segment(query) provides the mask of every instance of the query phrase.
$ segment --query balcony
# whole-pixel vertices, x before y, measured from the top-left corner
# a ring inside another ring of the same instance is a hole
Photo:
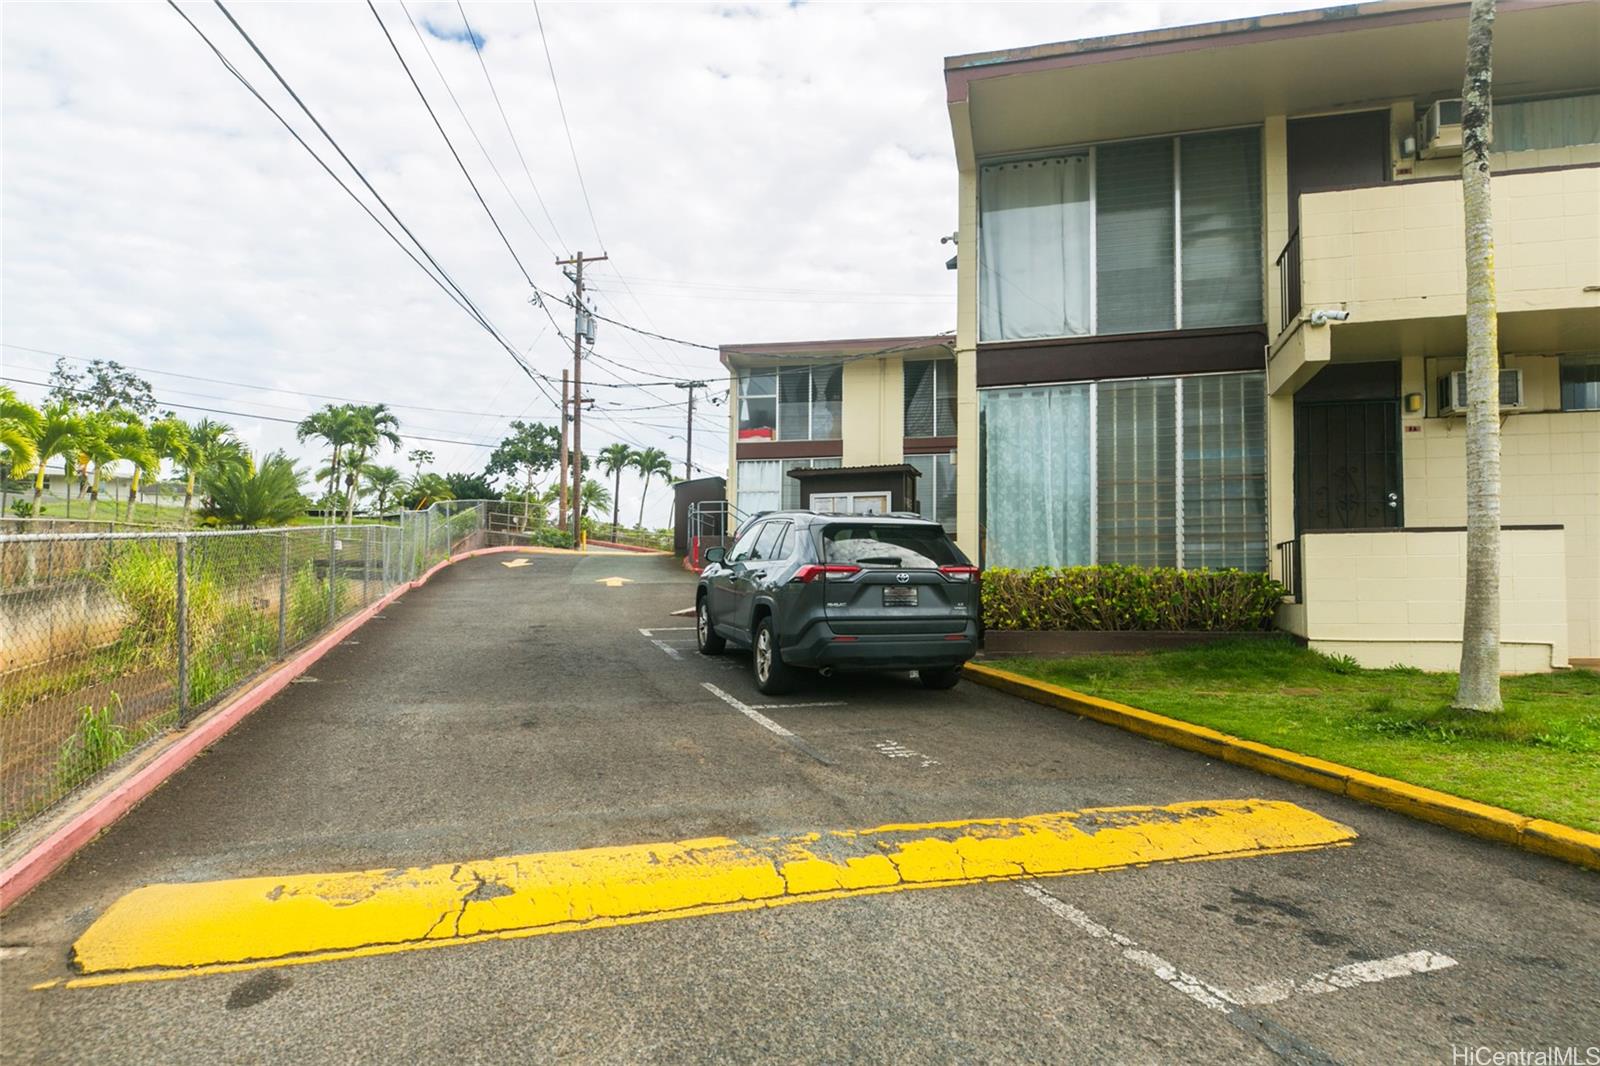
[[[1292,391],[1329,360],[1391,358],[1401,355],[1460,356],[1465,348],[1465,249],[1461,182],[1455,179],[1391,183],[1379,186],[1304,194],[1300,201],[1300,226],[1275,261],[1282,314],[1268,367],[1272,392]],[[1587,349],[1600,332],[1600,166],[1589,166],[1504,173],[1492,179],[1501,349],[1507,353]],[[1311,326],[1307,318],[1317,309],[1344,309],[1350,319],[1323,327]]]

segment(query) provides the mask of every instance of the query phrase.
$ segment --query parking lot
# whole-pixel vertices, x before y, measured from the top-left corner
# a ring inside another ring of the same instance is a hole
[[[780,700],[756,692],[746,653],[700,657],[688,617],[694,580],[665,558],[539,556],[515,568],[499,556],[464,561],[385,611],[6,915],[0,964],[6,1061],[494,1060],[929,1060],[1285,1062],[1451,1062],[1452,1045],[1509,1049],[1600,1044],[1600,879],[1582,871],[1175,750],[969,684],[931,693],[907,675],[820,677]],[[750,850],[833,859],[846,842],[893,834],[903,857],[928,843],[980,837],[994,846],[1113,807],[1127,848],[1059,876],[978,867],[852,886],[805,896],[791,877],[768,896],[703,887]],[[262,923],[242,920],[307,884],[346,886],[341,921],[393,884],[394,914],[461,885],[476,877],[451,930],[373,937],[346,951],[347,929],[298,923],[293,945],[256,947]],[[706,899],[671,898],[664,880],[628,920],[519,922],[505,916],[560,866],[563,890],[599,915],[622,893],[626,863],[658,864],[669,845],[688,857]],[[1205,842],[1210,832],[1248,832],[1250,849]],[[166,907],[117,906],[130,897],[190,901]]]

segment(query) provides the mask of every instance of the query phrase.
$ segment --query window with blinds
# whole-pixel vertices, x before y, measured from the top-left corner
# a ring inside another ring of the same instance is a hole
[[[1098,562],[1142,566],[1175,566],[1178,558],[1175,519],[1177,501],[1175,381],[1170,379],[1104,382],[1097,384],[1096,529]]]
[[[950,360],[917,360],[904,362],[904,436],[910,438],[949,436],[956,434],[954,371],[955,363]]]
[[[1592,94],[1500,103],[1494,103],[1492,121],[1492,148],[1497,151],[1514,151],[1557,148],[1600,143],[1600,94]]]
[[[1095,332],[1105,334],[1173,329],[1175,323],[1174,248],[1175,200],[1174,193],[1173,140],[1165,139],[1099,147],[1096,158],[1095,189],[1097,316]]]
[[[1113,564],[1254,569],[1266,569],[1265,384],[1261,372],[986,390],[979,395],[984,462],[982,491],[983,531],[990,565],[1013,567]]]
[[[1600,353],[1566,355],[1560,358],[1560,386],[1562,411],[1600,410]]]
[[[1050,158],[987,164],[980,170],[979,336],[986,341],[1259,324],[1262,320],[1264,254],[1261,131],[1254,127],[1170,138],[1103,144]]]
[[[1193,568],[1264,570],[1267,564],[1266,526],[1265,395],[1259,375],[1218,375],[1182,380],[1182,406],[1183,566]]]
[[[820,440],[839,439],[841,435],[842,366],[788,368],[778,372],[776,390],[777,440]]]

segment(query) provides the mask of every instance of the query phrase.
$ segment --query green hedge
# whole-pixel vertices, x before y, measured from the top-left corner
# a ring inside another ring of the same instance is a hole
[[[1177,631],[1250,631],[1271,629],[1275,610],[1287,591],[1267,574],[1232,570],[1190,570],[1109,565],[1025,570],[989,569],[981,575],[985,627],[992,630]]]

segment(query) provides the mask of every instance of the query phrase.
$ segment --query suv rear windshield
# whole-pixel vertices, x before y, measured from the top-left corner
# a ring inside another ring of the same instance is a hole
[[[894,525],[878,525],[866,523],[829,525],[823,531],[824,561],[868,567],[881,566],[901,569],[930,568],[960,564],[960,559],[946,533],[938,526]]]

